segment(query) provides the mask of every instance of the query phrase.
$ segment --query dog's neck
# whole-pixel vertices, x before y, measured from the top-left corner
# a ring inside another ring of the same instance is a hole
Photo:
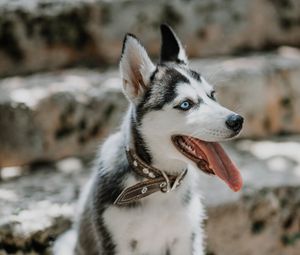
[[[127,128],[128,132],[127,139],[128,146],[135,150],[136,154],[147,164],[164,171],[170,174],[179,174],[187,168],[187,164],[184,162],[175,158],[174,155],[178,154],[174,146],[171,141],[170,137],[155,136],[155,135],[146,133],[142,134],[137,125],[134,119],[134,115],[130,114],[128,120],[129,122]]]
[[[179,160],[174,157],[175,148],[171,141],[170,137],[163,137],[159,136],[155,137],[146,134],[144,137],[145,143],[147,144],[149,152],[152,157],[152,165],[155,167],[165,171],[171,174],[177,174],[179,173],[187,168],[187,164],[184,162]]]

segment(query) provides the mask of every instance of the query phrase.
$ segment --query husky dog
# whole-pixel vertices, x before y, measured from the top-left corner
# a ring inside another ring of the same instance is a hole
[[[172,29],[167,25],[161,25],[162,44],[159,64],[154,65],[145,49],[134,35],[128,33],[124,40],[120,68],[124,94],[128,98],[130,105],[119,132],[109,137],[103,145],[95,164],[96,170],[89,185],[78,224],[75,254],[82,255],[204,255],[203,232],[201,226],[204,215],[199,192],[198,181],[201,176],[200,172],[218,176],[234,191],[241,190],[242,180],[236,167],[217,142],[236,136],[242,128],[243,118],[218,104],[215,97],[215,92],[211,85],[197,72],[189,68],[185,50]]]

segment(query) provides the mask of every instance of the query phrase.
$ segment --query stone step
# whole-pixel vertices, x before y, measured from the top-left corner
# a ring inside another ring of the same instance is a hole
[[[127,102],[122,94],[121,85],[118,72],[114,70],[103,72],[89,69],[70,69],[61,71],[37,74],[29,76],[16,76],[0,80],[0,166],[20,165],[38,161],[52,161],[71,156],[83,156],[92,154],[100,141],[110,133],[117,129],[121,119],[126,110]],[[292,133],[300,133],[300,88],[299,84],[300,76],[300,54],[296,49],[284,48],[277,53],[256,55],[246,57],[216,58],[191,61],[191,66],[202,73],[212,84],[216,84],[218,100],[229,108],[238,112],[246,118],[246,124],[241,136],[256,138],[279,134]]]
[[[96,70],[86,69],[70,69],[61,71],[37,74],[23,77],[17,76],[0,80],[0,167],[26,164],[38,161],[54,161],[65,157],[90,155],[95,151],[99,142],[105,137],[117,129],[121,119],[126,110],[127,102],[122,94],[121,87],[121,82],[117,71],[100,72]],[[201,72],[212,84],[216,84],[217,90],[217,97],[225,106],[242,114],[247,119],[241,137],[257,138],[280,134],[300,132],[300,88],[299,84],[300,76],[300,55],[297,50],[284,48],[275,54],[264,54],[244,57],[217,58],[191,61],[193,68]]]
[[[250,196],[245,196],[236,203],[228,204],[208,209],[208,221],[206,226],[207,238],[208,254],[233,255],[252,255],[256,254],[267,255],[298,255],[300,248],[299,223],[300,217],[299,203],[300,199],[300,188],[299,187],[283,187],[270,189],[270,188],[263,189]]]
[[[19,165],[37,161],[51,161],[68,156],[84,156],[93,153],[101,139],[116,129],[127,105],[127,101],[122,95],[119,80],[116,73],[106,74],[101,74],[95,71],[85,70],[67,70],[62,72],[40,74],[27,77],[15,77],[2,80],[0,87],[0,149],[0,166]]]
[[[254,254],[273,255],[298,255],[300,247],[299,229],[300,211],[300,160],[299,156],[300,146],[300,136],[289,136],[284,139],[280,138],[259,141],[251,140],[232,141],[225,144],[230,157],[235,160],[241,171],[244,181],[243,191],[236,193],[231,192],[224,183],[215,177],[205,175],[201,173],[201,182],[199,186],[203,192],[204,202],[207,208],[208,219],[205,225],[208,238],[208,254],[233,255],[250,255]],[[22,168],[26,175],[19,177],[11,177],[12,170],[19,172],[19,168],[4,168],[2,174],[3,180],[0,184],[0,255],[13,254],[23,255],[28,254],[51,254],[51,247],[54,240],[71,226],[76,208],[76,202],[81,189],[88,179],[91,168],[77,158],[68,158],[51,165],[44,164],[36,165],[34,169]]]
[[[300,26],[298,21],[300,13],[300,4],[299,0],[265,1],[231,0],[225,1],[215,1],[207,0],[197,1],[175,0],[171,1],[165,0],[150,1],[142,0],[121,1],[87,0],[1,0],[0,5],[0,75],[11,75],[53,69],[73,65],[92,65],[96,66],[114,63],[119,59],[123,37],[126,32],[136,33],[141,39],[152,55],[157,56],[159,49],[159,26],[162,22],[166,22],[173,26],[184,42],[191,57],[231,54],[254,50],[261,50],[268,49],[283,45],[300,46]]]
[[[70,158],[53,165],[41,164],[30,169],[26,168],[5,168],[2,177],[4,181],[0,183],[0,255],[16,254],[17,255],[51,254],[50,248],[55,238],[67,229],[71,227],[72,221],[74,215],[76,200],[78,196],[80,188],[86,180],[90,171],[84,168],[81,162],[77,159]],[[15,176],[11,176],[11,172],[15,172]],[[19,175],[21,171],[22,175]]]

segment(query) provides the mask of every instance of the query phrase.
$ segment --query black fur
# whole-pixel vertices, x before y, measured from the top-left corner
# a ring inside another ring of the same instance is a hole
[[[105,225],[104,221],[101,216],[100,219],[102,220],[98,220],[98,229],[100,234],[101,232],[102,243],[103,255],[115,255],[115,251],[116,245],[113,241],[111,235]]]
[[[125,176],[129,174],[131,170],[125,157],[125,150],[123,155],[120,153],[118,165],[114,166],[117,171],[112,171],[104,169],[101,165],[97,168],[99,169],[96,178],[96,185],[94,185],[95,189],[92,193],[95,195],[94,199],[97,206],[101,205],[106,206],[112,204],[124,188],[123,181]]]
[[[174,33],[171,28],[167,25],[163,23],[160,27],[161,30],[162,42],[161,50],[160,55],[160,63],[169,62],[174,62],[180,64],[184,63],[184,61],[178,58],[178,57],[180,50],[180,45]]]
[[[103,238],[101,243],[103,251],[103,255],[115,255],[115,245],[109,232],[104,222],[103,218],[103,214],[106,208],[112,204],[122,191],[124,187],[122,183],[124,179],[125,175],[129,174],[130,168],[129,170],[128,163],[122,166],[120,165],[119,171],[113,171],[113,173],[105,171],[104,169],[100,167],[97,174],[96,183],[92,192],[93,196],[93,214],[92,216],[96,227],[99,232]]]
[[[162,100],[156,104],[157,105],[152,108],[154,110],[158,110],[162,109],[164,105],[171,102],[177,95],[177,93],[175,93],[176,86],[180,83],[185,83],[189,84],[189,82],[188,78],[187,78],[175,69],[173,68],[168,68],[165,73],[164,81],[166,88],[163,95],[163,100]]]
[[[158,69],[157,65],[154,71],[151,75],[149,81],[150,79],[150,84],[152,84],[156,74],[157,74],[158,70]]]
[[[177,95],[176,91],[176,86],[180,83],[189,83],[188,78],[183,75],[174,68],[173,67],[169,67],[165,65],[159,65],[157,68],[156,74],[158,73],[162,74],[163,78],[157,79],[155,74],[152,78],[152,81],[141,102],[137,105],[136,110],[136,114],[137,122],[140,124],[143,117],[147,112],[154,110],[161,110],[164,106],[172,101]],[[155,98],[154,102],[150,103],[149,104],[149,100]]]
[[[93,212],[92,217],[94,222],[96,223],[95,226],[101,235],[102,239],[101,241],[103,252],[104,253],[100,255],[114,255],[116,246],[104,222],[103,214],[106,209],[113,204],[116,199],[125,187],[122,181],[126,179],[126,175],[132,174],[134,173],[128,163],[125,152],[125,146],[123,151],[121,149],[119,155],[115,155],[118,160],[118,164],[114,167],[115,171],[108,171],[104,169],[102,165],[99,164],[97,174],[95,179],[96,181],[93,187],[92,193],[93,195]],[[128,209],[134,207],[139,206],[140,202],[136,202],[127,206]]]
[[[200,82],[202,82],[201,75],[197,72],[189,69],[189,72],[191,76],[195,79]]]
[[[152,158],[149,152],[141,135],[139,131],[137,125],[138,125],[133,119],[132,121],[132,133],[134,142],[135,150],[138,156],[144,161],[148,164],[151,164],[152,162]]]

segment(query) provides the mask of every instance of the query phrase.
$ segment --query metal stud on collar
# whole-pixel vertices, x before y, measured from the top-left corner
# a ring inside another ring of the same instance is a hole
[[[147,187],[143,187],[141,191],[142,194],[145,194],[148,190],[148,188]]]
[[[151,172],[147,175],[151,178],[155,178],[156,176]]]
[[[149,170],[147,168],[143,168],[143,173],[145,174],[149,174]]]
[[[134,152],[127,148],[126,147],[126,152],[129,164],[133,165],[132,166],[132,170],[137,174],[147,179],[125,188],[119,195],[114,202],[115,205],[121,206],[126,205],[139,200],[156,192],[160,191],[164,193],[170,192],[178,187],[185,176],[187,172],[187,169],[179,174],[178,176],[172,175],[168,175],[163,171],[159,169],[152,167],[148,165],[140,159]]]
[[[164,188],[166,186],[166,182],[162,182],[160,185],[161,188]]]

